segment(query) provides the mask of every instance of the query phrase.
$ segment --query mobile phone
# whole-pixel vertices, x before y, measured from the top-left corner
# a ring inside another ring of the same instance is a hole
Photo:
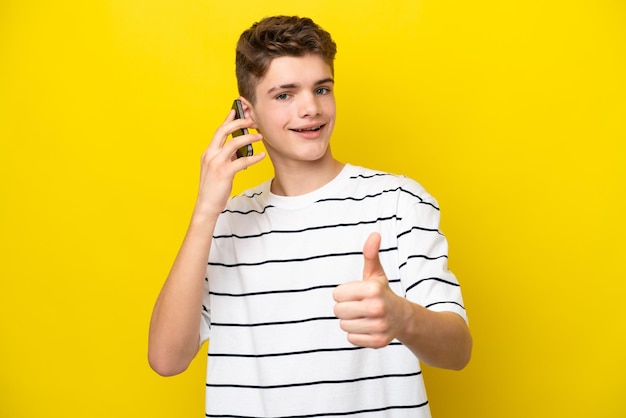
[[[236,151],[237,158],[245,157],[253,156],[253,149],[252,144],[247,144]],[[232,107],[235,111],[235,119],[241,119],[245,118],[242,104],[240,100],[236,99],[233,103]],[[246,135],[249,133],[247,128],[243,128],[235,131],[232,134],[233,137],[244,135]]]

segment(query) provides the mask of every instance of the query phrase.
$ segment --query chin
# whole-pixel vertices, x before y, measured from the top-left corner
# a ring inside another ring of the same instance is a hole
[[[312,153],[305,155],[302,156],[302,160],[310,162],[322,162],[328,159],[331,159],[332,157],[329,147],[323,151]]]

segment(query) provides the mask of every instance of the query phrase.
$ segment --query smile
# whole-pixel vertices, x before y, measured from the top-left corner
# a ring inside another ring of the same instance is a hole
[[[292,131],[297,132],[314,132],[318,131],[326,125],[321,125],[315,127],[300,129],[291,129]]]

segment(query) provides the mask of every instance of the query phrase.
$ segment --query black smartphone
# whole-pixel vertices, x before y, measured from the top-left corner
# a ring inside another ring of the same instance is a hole
[[[235,99],[231,108],[235,110],[235,119],[241,119],[245,118],[245,117],[241,101],[239,99]],[[253,149],[252,144],[247,144],[236,151],[237,158],[252,156],[253,154]],[[246,135],[249,133],[247,128],[243,128],[235,131],[232,134],[233,137],[244,135]]]

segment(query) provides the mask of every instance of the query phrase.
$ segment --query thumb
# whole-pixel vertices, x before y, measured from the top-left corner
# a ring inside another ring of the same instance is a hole
[[[379,252],[381,240],[380,234],[376,233],[370,234],[365,243],[363,249],[364,263],[363,276],[363,280],[367,280],[379,276],[386,277],[379,258]]]

